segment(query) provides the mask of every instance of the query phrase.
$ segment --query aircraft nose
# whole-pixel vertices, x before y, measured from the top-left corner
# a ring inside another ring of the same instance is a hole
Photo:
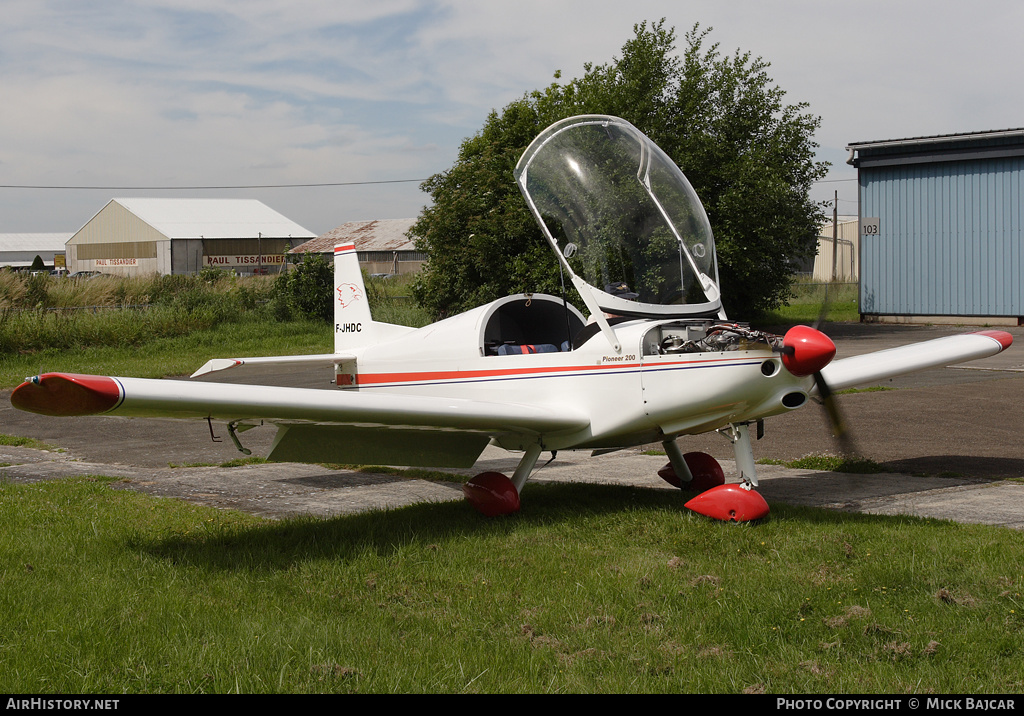
[[[790,329],[783,338],[782,359],[783,364],[790,373],[799,378],[817,373],[827,365],[834,357],[836,353],[836,346],[826,335],[815,329],[807,326],[799,325]]]

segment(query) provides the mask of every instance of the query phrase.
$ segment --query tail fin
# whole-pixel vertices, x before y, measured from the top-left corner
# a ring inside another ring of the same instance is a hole
[[[336,245],[334,252],[334,269],[335,273],[334,288],[335,353],[341,353],[358,347],[375,344],[413,330],[407,327],[373,321],[354,243]]]

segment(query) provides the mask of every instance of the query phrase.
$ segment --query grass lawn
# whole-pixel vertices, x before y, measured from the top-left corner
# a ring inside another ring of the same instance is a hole
[[[789,304],[766,314],[755,321],[760,325],[784,325],[801,324],[812,325],[821,318],[822,305],[827,301],[828,310],[824,320],[838,322],[856,322],[860,320],[858,297],[858,288],[856,284],[833,284],[829,285],[797,282],[794,286],[794,295]]]
[[[0,583],[0,691],[11,693],[299,692],[508,692],[1000,693],[1020,691],[1024,624],[1019,553],[1024,535],[1012,530],[920,519],[867,516],[775,505],[766,522],[736,526],[707,520],[684,510],[678,493],[613,487],[531,484],[528,509],[505,519],[483,519],[465,503],[431,504],[324,520],[298,519],[276,522],[118,489],[117,481],[96,476],[30,485],[0,484],[2,579]]]

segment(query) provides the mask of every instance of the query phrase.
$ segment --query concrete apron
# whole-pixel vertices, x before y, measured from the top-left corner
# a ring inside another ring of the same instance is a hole
[[[401,476],[327,469],[319,466],[293,463],[247,465],[233,468],[211,467],[160,468],[81,462],[64,453],[0,446],[0,463],[11,463],[0,469],[0,480],[22,483],[84,475],[100,475],[125,479],[124,487],[157,496],[172,497],[207,506],[238,510],[274,519],[303,515],[329,517],[376,509],[391,509],[418,503],[462,500],[460,484],[412,479]],[[767,501],[871,514],[917,516],[1024,529],[1024,484],[1009,480],[911,476],[894,474],[847,474],[758,465],[759,491]],[[659,490],[675,490],[656,475],[668,459],[631,449],[592,458],[585,452],[560,453],[555,461],[536,470],[524,492],[524,510],[528,510],[530,483],[563,482],[628,485]],[[468,475],[491,470],[512,474],[519,455],[489,447],[473,469],[448,471]],[[737,482],[733,461],[721,460],[728,482]]]

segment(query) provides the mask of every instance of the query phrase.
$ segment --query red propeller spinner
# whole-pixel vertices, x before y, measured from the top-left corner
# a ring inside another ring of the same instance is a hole
[[[835,344],[824,334],[814,328],[807,326],[799,325],[790,329],[783,338],[782,361],[787,370],[795,376],[802,377],[815,374],[829,364],[836,354]]]

